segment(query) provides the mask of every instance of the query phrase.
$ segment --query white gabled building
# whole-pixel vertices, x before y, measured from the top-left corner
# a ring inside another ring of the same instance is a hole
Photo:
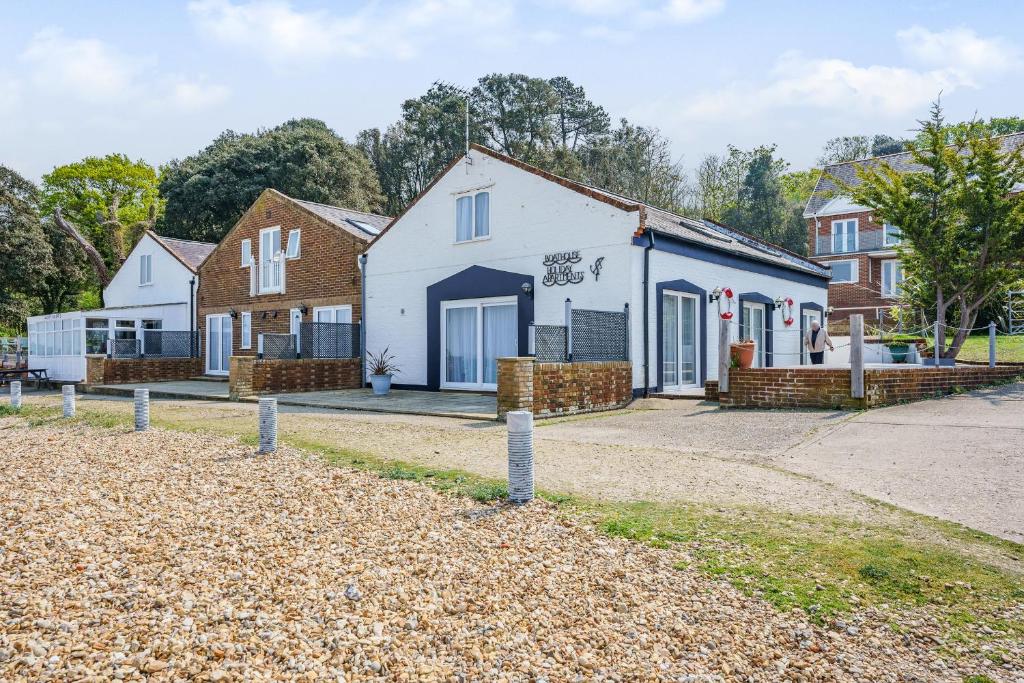
[[[146,330],[195,331],[196,326],[194,295],[198,287],[198,267],[217,245],[164,237],[147,230],[104,290],[104,309],[89,311],[78,311],[29,317],[28,321],[29,343],[29,368],[46,368],[50,379],[76,382],[85,380],[85,355],[107,353],[107,340],[136,340],[143,345]]]
[[[386,348],[397,357],[396,386],[436,389],[495,390],[496,358],[529,353],[532,324],[564,325],[567,297],[578,310],[629,311],[628,344],[635,393],[694,389],[717,377],[719,312],[733,311],[733,337],[754,337],[761,365],[801,364],[801,328],[822,316],[827,306],[828,271],[815,263],[715,223],[678,216],[631,199],[561,178],[478,145],[454,161],[369,246],[364,264],[366,351],[377,353]],[[733,302],[709,300],[717,288],[734,292]]]

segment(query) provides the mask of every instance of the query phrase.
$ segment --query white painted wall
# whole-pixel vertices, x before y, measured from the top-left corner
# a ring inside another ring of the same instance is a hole
[[[188,314],[190,280],[196,276],[195,288],[198,292],[198,277],[149,235],[145,233],[104,291],[104,305],[108,308],[162,304],[185,304],[183,317],[178,310],[168,313],[170,319],[164,321],[164,330],[190,330]],[[152,285],[140,285],[140,261],[142,255],[152,255]]]
[[[427,382],[427,287],[474,265],[535,276],[534,321],[539,324],[563,324],[565,297],[572,297],[575,307],[619,311],[628,300],[631,273],[629,240],[639,221],[637,212],[626,212],[488,156],[474,150],[472,164],[460,162],[434,185],[368,252],[366,288],[367,310],[367,350],[376,353],[388,346],[402,370],[394,382],[421,386]],[[455,194],[473,188],[490,191],[490,239],[455,244]],[[582,261],[575,267],[586,275],[580,284],[546,287],[541,282],[547,270],[542,261],[546,253],[579,249]],[[589,270],[599,256],[605,258],[600,278],[596,280]]]
[[[650,255],[649,324],[650,385],[653,389],[657,382],[657,351],[658,335],[656,313],[657,300],[656,283],[680,279],[686,280],[710,292],[717,287],[730,288],[734,291],[732,329],[732,340],[738,339],[740,312],[739,294],[758,291],[772,299],[778,296],[792,298],[794,323],[788,327],[783,324],[783,311],[767,309],[767,313],[772,316],[774,336],[774,366],[799,365],[801,343],[799,307],[801,303],[815,302],[827,309],[827,289],[794,282],[780,278],[716,264],[655,249]],[[644,387],[642,323],[643,281],[643,248],[634,246],[632,292],[637,305],[632,343],[634,387]],[[719,311],[717,305],[709,302],[707,306],[707,379],[714,380],[718,378]]]

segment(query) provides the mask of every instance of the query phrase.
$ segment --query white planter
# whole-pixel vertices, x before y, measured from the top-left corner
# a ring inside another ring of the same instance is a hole
[[[392,379],[391,373],[386,375],[371,375],[370,379],[374,395],[387,395],[390,391]]]

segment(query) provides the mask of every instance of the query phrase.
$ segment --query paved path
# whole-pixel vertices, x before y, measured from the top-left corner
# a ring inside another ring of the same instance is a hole
[[[839,424],[820,431],[804,444],[772,458],[779,466],[918,512],[954,521],[1018,542],[1024,542],[1024,384],[1018,384],[865,412]]]

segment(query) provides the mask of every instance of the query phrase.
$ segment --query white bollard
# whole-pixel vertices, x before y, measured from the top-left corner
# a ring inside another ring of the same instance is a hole
[[[63,416],[66,418],[70,418],[74,417],[76,413],[75,396],[75,386],[70,384],[66,384],[62,386],[63,406]]]
[[[21,382],[15,380],[10,382],[10,404],[13,409],[20,410],[22,403],[21,386]]]
[[[277,449],[277,401],[273,398],[259,398],[259,448],[258,453],[264,454],[269,453],[274,453]]]
[[[533,415],[531,411],[522,410],[507,412],[506,417],[508,433],[508,487],[509,499],[512,503],[521,504],[531,501],[534,497],[534,457],[533,434]]]
[[[135,431],[144,431],[148,430],[150,423],[149,394],[149,390],[145,388],[139,388],[134,390]]]
[[[994,321],[990,321],[989,326],[989,367],[993,369],[996,365],[996,324]]]

